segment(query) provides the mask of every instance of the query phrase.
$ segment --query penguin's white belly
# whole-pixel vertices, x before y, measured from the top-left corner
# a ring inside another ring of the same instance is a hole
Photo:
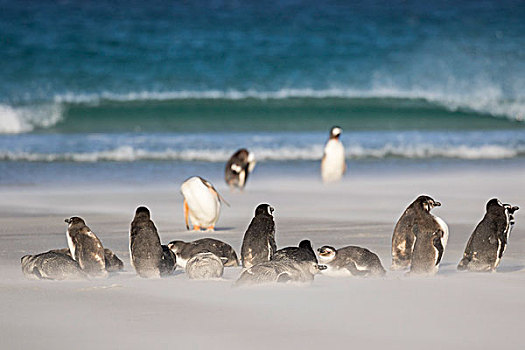
[[[329,140],[325,147],[324,154],[324,158],[322,162],[321,171],[323,181],[328,182],[335,181],[339,180],[342,176],[344,172],[345,168],[345,159],[344,148],[341,142],[337,140]]]
[[[443,236],[441,240],[443,248],[444,249],[445,249],[448,241],[449,232],[448,225],[442,219],[438,217],[433,215],[434,218],[440,227],[443,232]]]
[[[71,235],[70,237],[69,231],[66,231],[66,235],[69,249],[73,260],[76,260],[75,253],[75,247],[72,240]]]
[[[186,199],[189,209],[189,216],[193,224],[205,227],[214,225],[218,218],[220,211],[220,203],[216,195],[198,179],[193,179],[182,185],[181,189],[185,199]]]
[[[183,269],[185,269],[188,261],[190,259],[182,259],[182,258],[180,254],[176,254],[176,265]]]

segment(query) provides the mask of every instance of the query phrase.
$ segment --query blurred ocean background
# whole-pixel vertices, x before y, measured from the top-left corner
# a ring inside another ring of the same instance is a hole
[[[254,152],[259,163],[253,176],[297,175],[318,177],[319,163],[331,125],[342,126],[350,173],[382,172],[413,167],[434,168],[474,166],[525,165],[525,3],[521,1],[281,1],[277,2],[215,1],[176,2],[166,1],[0,1],[0,185],[26,185],[67,182],[118,182],[179,181],[195,173],[213,179],[221,179],[224,163],[237,148],[246,147]]]

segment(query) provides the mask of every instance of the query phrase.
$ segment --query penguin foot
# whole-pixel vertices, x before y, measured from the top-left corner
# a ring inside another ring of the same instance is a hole
[[[197,225],[194,225],[193,228],[194,231],[200,231],[201,229],[201,227]]]
[[[212,226],[214,225],[210,226],[207,228],[207,232],[214,232],[214,226]]]

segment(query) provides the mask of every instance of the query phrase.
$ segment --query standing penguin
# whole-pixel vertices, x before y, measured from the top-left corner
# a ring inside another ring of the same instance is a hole
[[[514,213],[519,207],[501,203],[498,199],[495,198],[488,201],[485,215],[476,227],[469,240],[466,246],[463,258],[458,265],[458,270],[481,271],[494,271],[498,266],[506,247],[511,230],[514,224]]]
[[[341,128],[334,126],[330,132],[330,137],[324,148],[324,153],[321,164],[321,172],[322,178],[324,183],[339,181],[345,172],[346,171],[345,156],[344,146],[343,145],[339,138],[342,132]]]
[[[443,249],[447,246],[449,228],[442,219],[429,212],[436,206],[441,206],[441,203],[437,202],[429,196],[422,195],[412,202],[406,209],[395,226],[392,238],[392,270],[404,269],[410,267],[414,245],[416,237],[416,230],[428,234],[433,234],[438,230],[443,231],[441,242]]]
[[[144,278],[161,277],[161,270],[164,266],[163,259],[164,255],[157,229],[153,222],[150,219],[150,212],[148,208],[141,206],[136,209],[135,215],[130,227],[130,250],[131,264],[134,268],[139,276]]]
[[[433,274],[437,273],[444,251],[444,247],[442,243],[444,233],[440,228],[434,232],[424,230],[420,232],[416,225],[415,233],[416,237],[412,255],[410,270],[410,274]]]
[[[256,208],[254,218],[252,219],[244,236],[241,251],[242,265],[244,268],[248,268],[259,263],[270,261],[276,251],[275,232],[275,225],[273,217],[274,208],[267,204],[261,204]]]
[[[184,197],[184,212],[186,227],[189,231],[189,227],[188,216],[193,225],[193,230],[198,231],[202,228],[207,228],[208,231],[214,231],[215,225],[219,217],[221,205],[221,200],[227,204],[210,182],[200,177],[194,176],[185,181],[181,186],[181,191]]]
[[[225,180],[232,190],[234,188],[238,188],[241,190],[245,187],[248,176],[253,170],[256,164],[254,154],[243,148],[234,153],[230,158],[226,165],[225,170]]]
[[[106,277],[107,275],[104,249],[100,240],[85,223],[83,219],[79,217],[73,217],[64,220],[68,225],[66,235],[69,248],[72,258],[77,261],[81,269],[90,277]]]

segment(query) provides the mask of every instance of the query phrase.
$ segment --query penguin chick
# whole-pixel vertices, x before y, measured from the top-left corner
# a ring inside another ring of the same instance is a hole
[[[504,252],[506,248],[511,231],[515,223],[514,214],[520,208],[509,204],[502,204],[496,197],[487,202],[486,207],[486,212],[483,218],[478,224],[469,239],[466,246],[463,257],[458,266],[458,270],[464,270],[482,272],[495,271],[499,265]]]
[[[313,281],[315,274],[326,267],[311,261],[295,261],[287,259],[286,260],[262,262],[244,270],[234,285],[241,286],[258,284],[296,282],[304,283]]]
[[[177,263],[181,268],[185,268],[187,261],[197,254],[204,252],[210,252],[218,256],[222,260],[225,267],[239,266],[239,261],[235,250],[228,244],[219,240],[211,238],[202,238],[204,239],[199,239],[192,242],[186,242],[178,240],[170,242],[168,246],[177,257]]]
[[[340,275],[349,275],[365,277],[372,276],[384,276],[386,272],[381,263],[380,259],[376,254],[365,248],[354,246],[349,246],[337,249],[331,246],[324,246],[318,249],[320,264],[324,265],[328,268],[322,273],[335,276]]]
[[[91,277],[107,277],[104,249],[100,240],[85,223],[83,219],[79,217],[73,217],[64,220],[68,225],[66,235],[71,256],[79,265],[86,274]]]
[[[256,208],[254,217],[251,221],[244,235],[241,251],[241,256],[243,267],[248,268],[257,264],[271,260],[271,259],[276,251],[275,232],[275,225],[273,217],[274,208],[267,204],[261,204]]]
[[[317,263],[317,258],[311,244],[310,240],[302,240],[297,247],[288,247],[277,250],[273,256],[272,260],[276,261],[288,259],[294,261],[311,261]]]
[[[392,270],[396,270],[410,268],[416,236],[415,231],[424,232],[428,234],[432,234],[438,230],[443,231],[442,245],[445,249],[448,239],[448,227],[444,221],[430,212],[434,207],[441,206],[441,203],[426,195],[421,195],[410,204],[403,213],[395,226],[392,238]]]
[[[161,277],[161,267],[164,255],[157,229],[154,223],[150,219],[150,212],[148,208],[141,206],[136,209],[135,215],[130,228],[130,250],[131,264],[139,276],[144,278]]]
[[[87,276],[76,261],[72,259],[69,255],[52,251],[47,252],[34,255],[26,255],[21,258],[22,271],[27,279],[32,279],[66,280],[71,279],[86,279]]]
[[[185,271],[189,279],[208,279],[221,278],[223,274],[224,268],[223,263],[219,257],[214,254],[210,252],[202,252],[197,254],[188,260]]]

